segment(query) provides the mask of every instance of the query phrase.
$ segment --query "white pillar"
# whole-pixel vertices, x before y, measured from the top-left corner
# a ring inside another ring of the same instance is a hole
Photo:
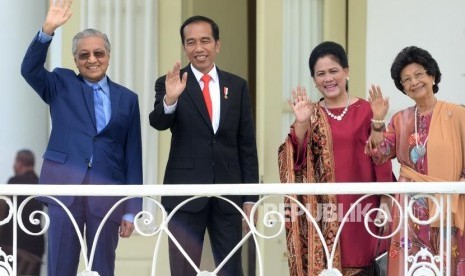
[[[20,69],[22,59],[31,40],[41,26],[46,14],[46,1],[1,1],[0,6],[0,23],[3,27],[1,33],[0,53],[2,53],[2,59],[0,73],[1,84],[0,119],[0,183],[6,183],[9,177],[13,175],[12,165],[17,150],[25,148],[31,149],[36,154],[36,172],[40,169],[42,161],[41,156],[45,149],[48,136],[48,117],[47,106],[30,87],[21,76]]]

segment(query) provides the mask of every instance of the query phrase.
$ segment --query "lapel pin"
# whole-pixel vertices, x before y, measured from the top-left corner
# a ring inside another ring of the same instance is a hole
[[[224,87],[224,98],[227,99],[228,99],[228,87]]]

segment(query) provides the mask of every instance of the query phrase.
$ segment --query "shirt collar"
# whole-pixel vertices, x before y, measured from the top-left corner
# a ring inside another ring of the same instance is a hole
[[[216,68],[216,66],[215,63],[213,67],[208,73],[214,82],[217,83],[218,81],[218,74]],[[190,65],[192,72],[193,70],[194,75],[199,83],[201,82],[201,79],[204,74],[198,70],[191,64]]]
[[[89,80],[83,79],[85,83],[91,87],[96,84],[98,84],[101,88],[104,93],[108,95],[109,95],[110,92],[109,87],[108,80],[106,76],[103,79],[96,83],[91,82],[87,81]]]

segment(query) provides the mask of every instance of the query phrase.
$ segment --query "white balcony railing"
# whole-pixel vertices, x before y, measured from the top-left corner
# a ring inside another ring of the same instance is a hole
[[[259,239],[274,239],[283,232],[285,218],[282,208],[271,208],[266,203],[270,198],[298,194],[364,194],[368,195],[377,194],[402,194],[415,195],[410,202],[394,202],[401,211],[401,222],[406,223],[409,218],[420,224],[428,224],[439,219],[441,227],[440,247],[445,250],[440,250],[439,257],[422,249],[416,256],[409,256],[407,251],[404,252],[405,268],[405,275],[424,275],[450,275],[451,230],[450,194],[465,194],[465,185],[459,182],[423,183],[418,182],[414,183],[342,183],[320,184],[275,184],[189,185],[144,185],[140,186],[124,185],[86,185],[86,190],[80,185],[0,185],[0,200],[5,201],[9,209],[7,217],[0,222],[0,227],[10,221],[14,221],[13,251],[12,255],[6,255],[0,248],[0,275],[16,275],[17,268],[16,231],[20,228],[30,235],[43,235],[48,230],[49,218],[44,212],[38,211],[34,219],[30,217],[30,223],[38,225],[42,219],[42,231],[34,233],[24,227],[21,217],[21,213],[24,206],[30,199],[39,196],[124,196],[122,200],[118,202],[104,219],[105,222],[112,210],[123,201],[133,197],[143,197],[146,203],[151,201],[151,207],[137,215],[136,231],[143,236],[158,236],[154,251],[151,276],[155,274],[160,245],[160,237],[164,234],[171,239],[175,239],[166,227],[171,217],[164,209],[159,200],[161,196],[175,196],[186,195],[196,197],[222,197],[219,195],[261,195],[260,200],[254,205],[250,218],[245,216],[241,207],[235,206],[242,214],[249,225],[250,231],[245,234],[242,241],[237,245],[236,250],[249,239],[253,239],[256,249],[257,274],[263,275],[264,262]],[[421,197],[430,197],[434,194],[441,196],[432,198],[438,209],[434,217],[426,221],[419,221],[414,215],[411,207],[412,201]],[[332,267],[332,255],[326,247],[325,252],[328,263],[327,270],[320,275],[343,275],[337,270]],[[92,263],[93,253],[89,260],[84,252],[83,254],[85,269],[81,275],[99,275],[92,272],[90,268]],[[221,263],[214,271],[206,272],[196,268],[199,276],[215,275],[222,265]],[[395,232],[381,238],[389,238],[399,231],[404,231],[404,235],[408,236],[408,227],[398,227]],[[257,227],[251,222],[255,212],[259,212],[262,220],[257,223]],[[17,196],[29,196],[21,205],[17,207]],[[277,229],[270,235],[258,229],[272,228]],[[308,219],[316,226],[315,219],[307,212]],[[347,215],[341,223],[341,228],[335,237],[337,241]],[[78,233],[82,246],[84,242]],[[193,198],[182,203],[179,207]]]

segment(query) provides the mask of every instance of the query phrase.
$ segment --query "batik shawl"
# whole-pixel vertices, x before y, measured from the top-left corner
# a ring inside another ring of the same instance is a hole
[[[296,172],[294,168],[295,161],[293,144],[288,137],[279,149],[279,165],[280,179],[282,183],[320,183],[335,182],[334,162],[332,152],[332,143],[330,126],[321,108],[315,104],[310,133],[312,134],[308,139],[307,152],[313,154],[306,154],[307,161],[302,169]],[[322,243],[314,227],[309,227],[307,217],[299,212],[299,208],[295,202],[286,197],[286,236],[288,251],[288,259],[290,270],[290,275],[297,276],[317,275],[328,266]],[[337,205],[336,195],[294,195],[290,196],[304,205],[316,219],[319,205],[324,203]],[[334,241],[339,225],[339,221],[327,222],[320,220],[318,223],[329,251],[333,251]],[[332,266],[341,270],[340,249],[337,245]]]

